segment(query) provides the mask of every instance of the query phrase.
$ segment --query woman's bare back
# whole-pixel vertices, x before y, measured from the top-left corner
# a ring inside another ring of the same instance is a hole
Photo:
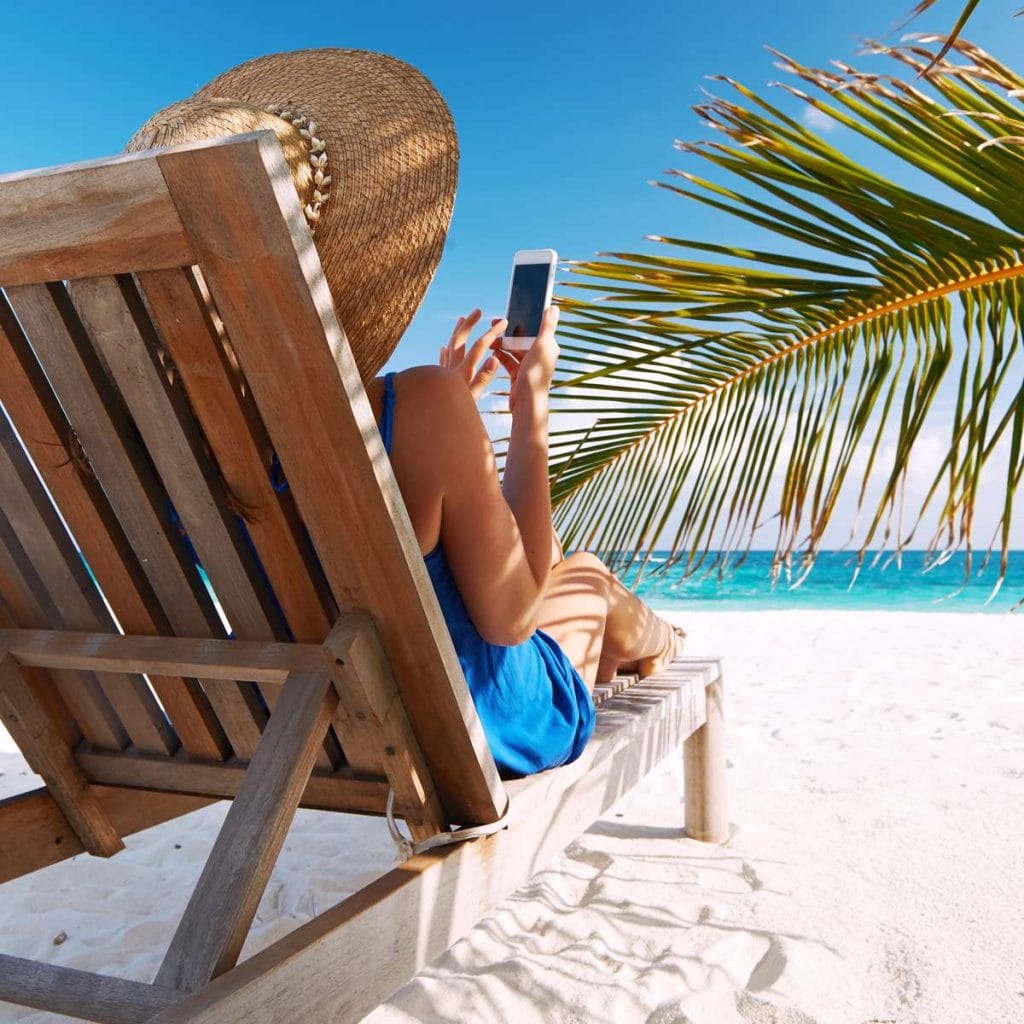
[[[396,400],[391,458],[391,464],[422,554],[426,555],[436,547],[440,538],[444,484],[430,441],[430,431],[422,429],[422,422],[433,423],[446,412],[438,407],[437,389],[423,383],[435,374],[433,367],[417,367],[394,374],[395,396],[401,395],[400,402]],[[368,385],[367,393],[377,424],[382,420],[385,379],[379,376]]]

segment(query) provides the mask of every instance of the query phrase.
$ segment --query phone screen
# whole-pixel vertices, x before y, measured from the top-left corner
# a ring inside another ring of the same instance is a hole
[[[510,295],[506,336],[511,337],[536,337],[539,332],[544,308],[551,263],[515,264]]]

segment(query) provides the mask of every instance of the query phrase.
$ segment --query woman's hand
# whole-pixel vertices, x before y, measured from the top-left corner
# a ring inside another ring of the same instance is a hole
[[[509,352],[497,347],[496,356],[509,374],[510,382],[509,407],[514,419],[518,408],[524,403],[547,402],[559,351],[555,336],[559,313],[557,306],[552,305],[544,313],[539,334],[531,347],[525,354]],[[492,330],[504,325],[505,321],[492,321]],[[496,347],[501,342],[495,341]]]
[[[465,317],[460,317],[449,342],[440,349],[439,365],[458,371],[464,378],[475,400],[479,400],[498,370],[500,358],[491,354],[477,370],[477,365],[485,353],[500,337],[506,320],[494,320],[490,329],[483,334],[466,351],[466,344],[473,329],[480,320],[481,311],[476,309]]]

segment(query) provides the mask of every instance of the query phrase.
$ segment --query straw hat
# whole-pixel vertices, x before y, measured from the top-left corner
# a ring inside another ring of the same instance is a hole
[[[273,129],[279,140],[310,226],[333,299],[364,381],[369,381],[390,356],[417,309],[439,261],[452,210],[457,178],[458,146],[450,111],[430,82],[414,68],[392,57],[365,51],[326,48],[279,53],[251,60],[223,73],[193,95],[156,113],[132,137],[125,149],[134,151],[265,129]]]

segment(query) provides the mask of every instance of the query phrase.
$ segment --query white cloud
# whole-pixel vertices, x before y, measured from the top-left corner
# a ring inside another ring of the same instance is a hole
[[[833,132],[837,126],[837,122],[828,114],[819,108],[808,103],[803,109],[802,119],[806,126],[816,131],[823,132]]]

